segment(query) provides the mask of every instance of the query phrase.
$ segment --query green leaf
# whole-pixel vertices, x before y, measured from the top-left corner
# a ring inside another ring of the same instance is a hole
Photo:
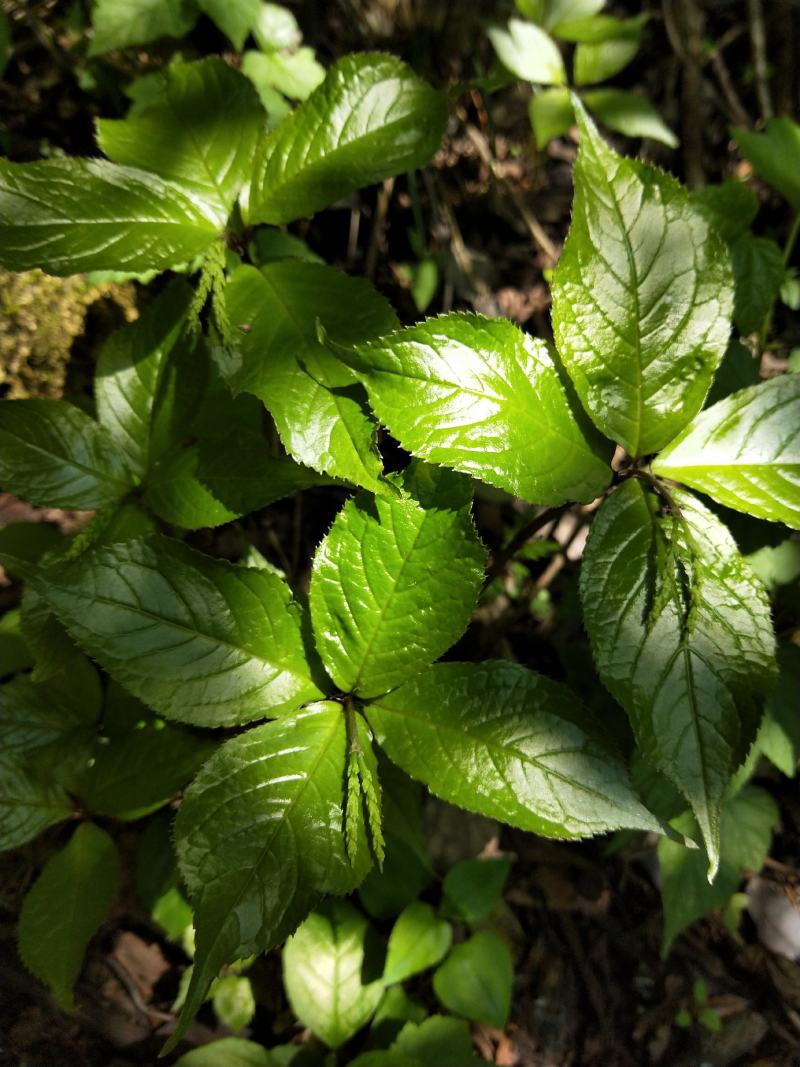
[[[723,808],[720,829],[720,868],[713,884],[708,883],[703,853],[685,847],[665,837],[660,839],[658,848],[664,915],[663,956],[667,955],[674,940],[681,931],[698,919],[726,903],[741,882],[743,868],[759,872],[770,848],[773,827],[777,824],[779,816],[778,807],[767,792],[752,786],[746,786],[743,790],[728,800]],[[674,821],[673,825],[681,832],[691,837],[697,826],[689,814]]]
[[[0,758],[0,852],[16,848],[34,839],[43,829],[70,817],[73,811],[73,804],[63,787],[56,782],[43,780],[31,771],[4,758]]]
[[[335,484],[330,479],[284,457],[275,456],[264,435],[235,427],[222,438],[211,437],[200,447],[195,446],[173,452],[161,462],[148,480],[145,495],[148,503],[160,518],[188,530],[222,525],[309,487]]]
[[[443,884],[443,912],[449,916],[471,924],[480,922],[488,918],[502,902],[504,888],[512,862],[506,857],[472,859],[460,862],[451,868],[446,875]]]
[[[529,115],[537,146],[541,151],[554,138],[566,134],[574,123],[574,112],[571,101],[570,92],[566,87],[553,87],[541,89],[535,92],[529,104]]]
[[[261,11],[261,0],[196,0],[200,9],[212,19],[223,33],[227,35],[237,50],[241,50],[248,35],[259,19]],[[235,121],[236,115],[232,105],[231,116]]]
[[[115,844],[107,833],[91,823],[84,823],[76,830],[66,847],[49,861],[23,901],[18,928],[19,950],[26,967],[49,986],[58,1004],[68,1012],[74,1009],[73,986],[79,974],[88,943],[104,919],[119,880],[120,862]]]
[[[786,374],[741,390],[702,412],[657,458],[653,465],[654,472],[700,490],[726,506],[763,519],[783,523],[800,530],[800,377]]]
[[[673,491],[675,514],[658,515],[658,498],[630,478],[604,503],[592,525],[583,560],[581,590],[585,621],[602,681],[628,713],[643,755],[675,784],[691,804],[703,834],[713,872],[719,860],[719,807],[730,777],[753,741],[762,700],[774,676],[774,640],[768,600],[725,527],[698,501],[682,491]]]
[[[125,688],[166,717],[203,726],[233,725],[289,711],[321,695],[311,675],[303,643],[301,612],[287,586],[271,573],[248,569],[202,555],[177,542],[163,538],[115,545],[88,553],[73,562],[49,569],[39,588],[70,633]]]
[[[440,1067],[445,1063],[450,1067],[470,1067],[486,1062],[474,1055],[469,1027],[467,1021],[438,1015],[434,1015],[418,1023],[411,1021],[406,1024],[391,1047],[391,1050],[408,1056],[425,1067]]]
[[[390,1050],[375,1049],[362,1054],[350,1061],[348,1067],[420,1067],[420,1061],[416,1058],[409,1057],[402,1053]]]
[[[456,312],[398,331],[345,356],[354,366],[367,389],[375,414],[404,447],[419,457],[465,472],[533,502],[555,504],[573,500],[590,502],[609,484],[610,470],[602,455],[607,451],[588,426],[586,431],[570,404],[568,396],[546,344],[523,333],[509,321]]]
[[[64,401],[33,399],[0,402],[0,481],[4,489],[40,506],[85,509],[102,508],[118,500],[132,488],[133,478],[120,454],[114,448],[110,436],[80,409]]]
[[[95,748],[93,761],[80,792],[91,813],[127,820],[139,819],[169,802],[193,777],[217,747],[216,741],[181,727],[170,725],[152,717],[148,710],[141,705],[141,718],[127,729],[110,731],[106,725],[106,734]]]
[[[14,523],[0,527],[0,563],[10,576],[22,578],[35,571],[37,565],[45,554],[54,549],[59,549],[64,543],[64,536],[57,526],[42,522],[35,523]],[[2,425],[2,413],[5,409],[5,405],[0,405],[0,425]]]
[[[582,95],[587,107],[609,128],[626,136],[648,138],[661,142],[671,148],[676,148],[679,142],[672,130],[667,127],[656,110],[646,98],[635,92],[610,88],[588,90]],[[664,177],[663,172],[659,172],[660,176]]]
[[[479,664],[441,663],[371,705],[365,712],[378,742],[389,758],[443,799],[502,822],[549,837],[580,838],[622,827],[656,829],[660,826],[633,794],[624,767],[617,756],[591,734],[591,718],[569,690],[512,662],[491,661]]]
[[[299,1020],[331,1048],[337,1049],[367,1024],[380,1002],[384,989],[380,976],[380,949],[376,937],[367,920],[348,901],[332,900],[308,917],[286,944],[283,951],[283,971],[285,988],[292,1010]]]
[[[418,901],[407,906],[397,919],[389,938],[386,960],[383,973],[384,984],[397,983],[434,966],[448,953],[452,940],[452,929],[449,923],[436,918],[433,908],[428,904]]]
[[[142,313],[138,319],[113,333],[103,346],[97,364],[95,380],[95,394],[99,420],[138,476],[144,477],[152,462],[168,443],[165,424],[173,421],[174,403],[170,395],[174,388],[175,361],[169,358],[181,335],[194,295],[190,286],[181,279],[175,279]]]
[[[571,14],[567,17],[560,19],[557,32],[559,37],[567,41],[584,44],[598,44],[609,41],[624,40],[640,41],[643,29],[650,17],[649,13],[645,12],[633,18],[627,19],[619,19],[613,16],[598,14]]]
[[[800,125],[787,117],[773,117],[768,121],[765,133],[758,133],[741,128],[732,128],[732,135],[743,156],[751,163],[757,173],[787,200],[796,211],[800,211]]]
[[[723,244],[687,193],[673,178],[653,167],[617,156],[600,138],[591,120],[580,113],[581,147],[575,169],[576,191],[570,233],[555,274],[553,289],[553,324],[559,352],[587,411],[597,426],[636,456],[653,452],[665,444],[697,413],[727,346],[732,300],[732,276]]]
[[[63,158],[31,163],[10,163],[0,159],[0,262],[11,271],[24,271],[39,267],[51,274],[64,276],[90,271],[112,270],[136,273],[179,266],[206,250],[222,229],[217,210],[193,194],[150,173],[96,159]]]
[[[249,978],[235,975],[225,975],[215,981],[212,992],[212,1001],[215,1014],[223,1026],[234,1033],[239,1032],[249,1025],[255,1014],[256,1006],[251,983]]]
[[[354,889],[371,864],[364,826],[353,851],[356,861],[353,867],[345,849],[343,795],[348,740],[341,706],[323,702],[291,716],[255,728],[228,741],[210,759],[185,794],[174,829],[179,866],[195,906],[197,935],[195,965],[185,1009],[173,1043],[182,1034],[223,964],[266,950],[290,934],[325,892],[344,893]]]
[[[756,216],[759,206],[758,198],[749,186],[738,180],[730,180],[718,185],[709,185],[691,190],[691,198],[702,209],[706,216],[714,225],[720,235],[727,243],[731,243],[748,231]]]
[[[503,940],[495,932],[487,930],[476,933],[467,941],[456,946],[445,961],[434,974],[433,983],[436,996],[448,1010],[479,1023],[504,1030],[510,1009],[513,974],[513,963],[510,951]]]
[[[95,56],[111,50],[146,43],[161,36],[182,37],[192,28],[197,17],[197,9],[194,0],[96,0],[92,16],[93,34],[89,49],[89,56]]]
[[[430,87],[399,59],[379,53],[364,53],[344,57],[331,68],[322,84],[265,141],[255,170],[249,198],[249,222],[283,223],[312,214],[361,187],[424,165],[439,147],[447,119],[446,96]]]
[[[249,80],[217,57],[207,57],[196,62],[171,64],[161,73],[160,92],[149,99],[146,105],[137,107],[133,116],[118,120],[98,119],[97,124],[98,143],[105,154],[116,163],[153,172],[178,184],[180,188],[213,206],[215,219],[220,227],[224,226],[236,197],[250,175],[257,145],[264,121],[264,114],[255,91]],[[225,7],[232,6],[233,0],[223,0]]]
[[[734,304],[734,321],[738,330],[743,334],[753,333],[760,328],[778,296],[786,274],[782,250],[773,240],[746,233],[737,239],[731,246],[731,254],[735,285]]]
[[[225,293],[228,314],[235,327],[247,326],[236,351],[219,356],[220,370],[234,392],[250,392],[261,398],[271,412],[285,447],[295,458],[313,468],[380,493],[386,491],[380,482],[382,466],[375,443],[375,427],[362,402],[362,391],[352,373],[317,340],[316,319],[332,337],[344,344],[357,345],[396,328],[398,322],[390,306],[369,284],[322,265],[294,260],[284,260],[267,264],[259,271],[247,265],[235,271]]]
[[[26,670],[33,666],[34,658],[22,634],[21,627],[21,613],[19,609],[11,609],[0,617],[0,679],[13,675]]]
[[[486,553],[471,519],[471,485],[465,477],[415,462],[405,475],[402,484],[409,495],[396,499],[376,499],[364,492],[347,502],[316,552],[311,580],[310,605],[316,644],[328,672],[341,690],[370,698],[391,689],[438,658],[461,636],[467,625],[481,589]]]
[[[577,86],[595,84],[606,80],[623,70],[638,53],[640,41],[622,38],[595,43],[582,43],[577,45],[574,58],[574,81]]]
[[[268,53],[281,51],[294,48],[300,42],[301,34],[295,16],[286,6],[269,2],[261,2],[259,14],[252,28],[255,39],[262,52]]]
[[[521,79],[542,85],[561,85],[567,80],[562,57],[557,45],[547,33],[535,24],[512,17],[506,26],[493,26],[488,31],[488,35],[500,61],[511,72]]]
[[[797,695],[800,690],[800,649],[795,645],[785,644],[779,646],[777,656],[779,668],[778,684],[768,698],[758,742],[761,752],[786,776],[794,778],[800,756],[800,718],[797,714]]]
[[[243,58],[242,71],[253,83],[260,94],[268,88],[294,100],[306,100],[310,95],[325,79],[325,69],[317,62],[313,48],[303,47],[292,53],[276,53],[247,52]]]
[[[192,1049],[177,1060],[174,1067],[278,1067],[266,1048],[251,1041],[234,1037],[227,1037]]]

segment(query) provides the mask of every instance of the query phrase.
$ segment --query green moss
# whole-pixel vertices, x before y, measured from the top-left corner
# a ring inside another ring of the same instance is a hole
[[[131,284],[89,286],[81,276],[66,278],[51,277],[38,270],[17,274],[0,270],[0,394],[11,399],[29,397],[58,397],[62,396],[73,343],[83,334],[88,308],[100,300],[109,301],[118,306],[126,320],[136,318],[135,291]]]

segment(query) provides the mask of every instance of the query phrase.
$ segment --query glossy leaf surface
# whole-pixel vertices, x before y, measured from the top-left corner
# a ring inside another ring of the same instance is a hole
[[[228,313],[235,327],[247,326],[235,353],[219,355],[220,369],[233,390],[253,393],[261,398],[273,416],[285,447],[296,459],[318,470],[381,493],[381,465],[375,442],[375,426],[363,404],[362,391],[353,374],[318,341],[316,325],[317,319],[335,340],[353,346],[395,329],[398,321],[388,302],[363,280],[355,279],[326,266],[300,261],[284,260],[264,265],[261,270],[246,266],[234,272],[225,294]]]
[[[437,997],[448,1010],[472,1020],[501,1030],[505,1028],[510,1008],[513,977],[513,961],[508,947],[498,934],[489,929],[475,934],[467,941],[457,945],[434,975],[433,984]]]
[[[185,794],[176,823],[175,837],[180,870],[192,897],[196,912],[197,938],[194,971],[182,1022],[184,1027],[201,1003],[210,984],[223,964],[267,949],[290,934],[325,892],[346,893],[357,885],[371,864],[363,825],[355,845],[356,864],[352,867],[345,850],[343,798],[347,743],[344,714],[338,704],[321,703],[302,712],[250,730],[225,743],[208,762]]]
[[[142,478],[152,463],[169,443],[169,435],[164,425],[175,422],[174,404],[170,395],[174,390],[175,361],[169,358],[182,332],[193,298],[192,289],[183,280],[176,280],[157,297],[138,319],[111,334],[101,350],[95,376],[95,395],[99,421],[137,474]]]
[[[368,698],[387,691],[430,664],[450,647],[465,630],[479,594],[484,574],[485,550],[471,520],[471,485],[465,477],[416,462],[406,473],[403,484],[408,495],[393,499],[378,499],[364,492],[347,502],[316,552],[311,580],[310,606],[316,644],[327,670],[339,688]]]
[[[370,706],[366,713],[380,747],[407,773],[425,783],[438,797],[473,811],[549,837],[579,838],[622,827],[658,829],[657,822],[635,797],[620,759],[587,732],[590,719],[577,698],[565,688],[516,664],[493,661],[480,664],[440,663]]]
[[[507,321],[457,311],[399,331],[370,345],[363,345],[350,357],[367,389],[376,415],[407,450],[420,457],[467,473],[533,502],[555,504],[570,500],[591,501],[607,486],[611,473],[603,458],[604,446],[595,439],[590,428],[585,432],[570,404],[556,368],[545,344],[528,336]]]
[[[301,632],[301,614],[286,585],[271,573],[247,569],[202,555],[176,542],[164,538],[120,544],[88,553],[73,562],[49,570],[40,590],[74,638],[124,687],[166,717],[203,726],[231,725],[280,714],[320,695],[308,668]]]
[[[437,918],[431,906],[421,901],[416,901],[405,908],[398,918],[390,934],[382,980],[387,984],[401,982],[414,975],[435,966],[448,953],[452,940],[452,929],[449,923]]]
[[[637,457],[663,447],[698,412],[727,345],[732,304],[732,276],[723,244],[687,193],[674,179],[654,167],[620,157],[605,144],[582,109],[577,109],[582,141],[575,169],[575,195],[570,233],[555,274],[553,289],[553,324],[559,353],[594,424]]]
[[[592,113],[610,129],[633,138],[648,138],[661,142],[671,148],[677,148],[678,139],[647,98],[634,91],[603,87],[586,91],[583,95],[583,100]],[[607,49],[609,42],[595,47],[601,49]],[[596,46],[578,46],[591,48]]]
[[[774,639],[769,607],[764,591],[738,552],[729,532],[709,511],[687,493],[673,492],[679,516],[659,516],[657,497],[630,478],[604,503],[591,528],[580,577],[584,618],[602,681],[628,713],[643,755],[679,788],[695,812],[714,869],[719,857],[719,807],[732,772],[744,756],[755,734],[762,698],[774,680]]]
[[[359,187],[423,166],[438,148],[445,127],[447,111],[445,95],[433,89],[400,60],[386,54],[363,53],[344,57],[332,67],[321,86],[267,138],[258,161],[249,197],[249,221],[278,224],[315,213]]]
[[[91,823],[85,823],[78,827],[65,848],[49,861],[25,898],[20,914],[18,934],[20,954],[27,968],[49,986],[58,1004],[66,1010],[74,1009],[73,986],[80,970],[87,945],[106,915],[119,878],[120,860],[115,844],[107,833]]]
[[[113,162],[153,172],[172,181],[214,207],[219,227],[224,225],[236,196],[250,175],[257,144],[264,122],[264,114],[255,91],[249,80],[216,56],[190,63],[173,63],[160,74],[161,89],[126,119],[100,119],[97,123],[98,142],[104,152]]]
[[[82,509],[102,508],[118,500],[133,487],[133,477],[120,454],[114,449],[109,435],[81,410],[65,401],[33,398],[0,402],[0,483],[4,489],[31,503],[43,506]]]
[[[720,832],[720,869],[713,884],[708,883],[703,853],[688,849],[667,838],[661,838],[658,847],[664,915],[663,954],[667,954],[676,936],[693,922],[725,904],[738,887],[743,877],[743,869],[759,872],[770,849],[773,829],[778,822],[779,814],[776,804],[768,793],[756,787],[746,786],[742,791],[726,801],[722,814]],[[696,833],[696,824],[688,813],[674,822],[675,827],[690,836]]]
[[[739,391],[702,412],[687,429],[658,456],[652,468],[655,472],[705,492],[724,505],[770,521],[781,522],[800,530],[800,375],[785,374]]]
[[[163,270],[183,264],[207,249],[219,233],[220,225],[216,209],[176,185],[147,172],[99,160],[68,158],[29,163],[10,163],[0,159],[0,261],[11,271],[25,271],[38,267],[51,274],[64,276],[90,271],[121,271],[135,273]]]
[[[309,916],[286,944],[283,951],[283,971],[285,988],[292,1010],[299,1020],[331,1048],[337,1048],[365,1026],[377,1007],[384,990],[380,975],[380,948],[366,918],[347,901],[332,900]]]

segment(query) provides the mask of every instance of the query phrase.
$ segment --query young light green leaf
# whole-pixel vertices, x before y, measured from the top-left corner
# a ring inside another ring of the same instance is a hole
[[[380,976],[380,949],[375,935],[367,920],[348,901],[332,900],[308,917],[286,944],[283,951],[283,974],[287,996],[296,1017],[330,1048],[336,1049],[364,1027],[376,1009],[385,989]]]
[[[64,401],[33,399],[4,401],[0,405],[0,485],[31,503],[43,506],[82,509],[102,508],[122,498],[133,487],[133,476],[119,453],[115,450],[108,434],[80,409]]]
[[[216,979],[212,988],[212,1003],[216,1016],[227,1029],[234,1033],[242,1031],[252,1020],[256,1010],[256,1005],[250,978],[234,975],[225,975]]]
[[[735,128],[731,131],[734,139],[740,150],[759,175],[763,178],[789,202],[795,211],[800,211],[800,125],[786,117],[774,117],[769,119],[765,133],[759,133],[742,128]]]
[[[582,142],[574,173],[576,189],[571,229],[553,281],[553,325],[559,353],[594,424],[637,457],[662,447],[697,413],[727,345],[732,304],[732,275],[723,244],[686,191],[672,178],[656,168],[617,156],[603,141],[581,107],[576,105]]]
[[[676,148],[679,142],[672,130],[668,127],[648,99],[636,92],[611,88],[599,88],[586,91],[582,96],[587,108],[609,128],[630,137],[638,137],[649,138],[665,144],[671,148]],[[608,44],[594,46],[578,46],[587,47],[607,48]]]
[[[252,570],[207,557],[165,537],[144,541],[134,541],[89,552],[74,561],[50,569],[38,588],[72,635],[125,688],[166,717],[202,726],[233,725],[289,711],[321,694],[312,677],[303,643],[301,613],[287,586],[271,573]]]
[[[630,478],[604,503],[592,526],[583,559],[581,590],[585,621],[602,681],[628,713],[644,756],[676,785],[691,804],[703,834],[713,872],[719,860],[719,807],[733,770],[744,757],[754,737],[763,698],[774,676],[774,640],[768,600],[725,528],[703,505],[686,493],[674,491],[676,514],[658,515],[658,498]]]
[[[137,474],[142,478],[160,449],[158,424],[173,413],[163,409],[174,386],[174,363],[168,359],[181,335],[193,297],[192,288],[183,279],[175,279],[135,321],[114,332],[105,343],[98,359],[95,380],[95,394],[99,420]],[[197,379],[197,360],[193,359],[194,378]]]
[[[250,175],[257,144],[264,124],[264,114],[253,86],[247,78],[215,56],[189,63],[176,62],[165,68],[161,76],[160,92],[125,119],[97,121],[98,144],[113,162],[157,173],[213,206],[217,223],[223,228],[238,193]]]
[[[242,71],[253,83],[257,90],[261,93],[267,88],[293,100],[306,100],[325,78],[325,70],[316,59],[314,50],[305,46],[292,53],[277,52],[268,54],[253,51],[247,52],[243,58]]]
[[[97,0],[94,6],[92,21],[93,32],[89,50],[89,56],[95,56],[111,50],[148,42],[162,36],[183,37],[192,27],[198,15],[195,0]]]
[[[221,438],[210,437],[203,444],[174,451],[160,463],[147,480],[144,497],[155,513],[166,521],[187,529],[215,527],[257,510],[306,488],[337,483],[285,457],[276,457],[263,434],[235,428]]]
[[[342,894],[355,888],[371,864],[365,830],[358,843],[355,866],[347,858],[344,836],[343,790],[348,742],[343,711],[338,704],[321,703],[298,714],[250,730],[227,742],[215,753],[186,792],[176,821],[175,836],[179,865],[195,906],[197,935],[195,966],[183,1016],[172,1044],[179,1038],[223,964],[265,950],[288,936],[325,892]]]
[[[264,0],[260,5],[259,14],[252,27],[252,31],[260,50],[265,53],[278,52],[296,47],[300,41],[302,36],[295,15],[285,6]]]
[[[140,170],[94,159],[63,158],[31,163],[10,163],[0,159],[0,262],[12,271],[25,271],[38,267],[51,274],[64,276],[90,271],[119,271],[137,273],[180,266],[206,250],[219,235],[221,227],[216,209],[182,187]]]
[[[246,265],[234,272],[225,294],[227,310],[233,326],[247,326],[236,352],[218,354],[221,372],[235,392],[249,392],[261,397],[273,416],[284,445],[295,458],[313,468],[380,493],[385,491],[380,482],[382,466],[375,443],[375,425],[362,405],[361,390],[353,374],[318,341],[316,325],[317,319],[331,336],[343,344],[356,346],[397,328],[397,319],[389,304],[369,284],[322,265],[296,260],[284,260],[264,265],[260,271]]]
[[[650,17],[650,13],[644,12],[632,18],[620,19],[610,15],[600,14],[571,14],[567,17],[560,19],[557,34],[564,40],[581,44],[598,44],[609,41],[626,40],[640,41],[643,29]]]
[[[370,698],[391,689],[441,656],[463,634],[477,601],[484,575],[485,551],[471,519],[471,484],[463,476],[415,462],[402,481],[408,496],[389,500],[362,493],[347,502],[316,552],[311,580],[310,605],[316,644],[328,672],[340,689]]]
[[[541,150],[554,138],[566,134],[574,123],[574,112],[571,101],[570,92],[566,87],[552,87],[537,90],[532,97],[529,106],[529,114],[537,148]]]
[[[237,50],[241,50],[248,35],[258,21],[261,10],[261,0],[195,0],[201,10],[210,17],[229,38]],[[230,114],[235,118],[233,106]]]
[[[783,523],[800,530],[800,376],[786,374],[741,390],[702,412],[657,458],[653,465],[653,471],[706,493],[726,506],[768,520]]]
[[[273,1058],[266,1048],[252,1041],[234,1037],[226,1037],[192,1049],[177,1060],[174,1067],[223,1067],[282,1067]]]
[[[468,923],[474,924],[487,919],[502,901],[504,887],[511,865],[511,860],[506,857],[464,860],[449,869],[443,883],[443,913]]]
[[[544,30],[530,22],[513,18],[504,26],[493,26],[488,31],[488,35],[500,61],[511,72],[521,79],[542,85],[562,85],[566,79],[563,60],[557,44]]]
[[[660,839],[658,848],[664,915],[663,956],[667,955],[674,940],[681,931],[716,908],[723,906],[737,889],[744,869],[759,872],[769,851],[773,828],[778,823],[779,814],[776,804],[767,792],[752,786],[748,786],[725,802],[722,813],[720,831],[720,869],[713,884],[708,883],[703,854],[664,837]],[[673,825],[681,832],[690,837],[697,832],[696,821],[688,814],[674,821]]]
[[[574,56],[574,82],[576,86],[590,85],[605,81],[618,73],[628,66],[639,50],[641,39],[641,20],[630,20],[638,24],[638,32],[621,34],[620,36],[610,36],[598,41],[584,41],[577,44]]]
[[[398,918],[390,934],[383,974],[384,984],[397,983],[434,966],[441,961],[450,948],[452,940],[452,928],[448,922],[437,919],[432,907],[427,903],[416,901],[405,908]]]
[[[80,971],[87,945],[103,920],[114,895],[119,877],[120,861],[114,841],[107,833],[91,823],[85,823],[78,827],[66,847],[49,861],[25,898],[20,912],[18,934],[20,955],[27,968],[49,986],[58,1004],[68,1012],[74,1009],[73,986]]]
[[[623,827],[658,830],[659,824],[635,797],[620,759],[593,735],[589,715],[569,690],[516,664],[492,660],[481,664],[440,663],[371,705],[365,712],[378,743],[390,759],[444,800],[540,835],[561,838],[580,838]]]
[[[419,457],[465,472],[533,502],[554,504],[575,500],[590,502],[609,484],[610,470],[602,455],[606,450],[589,426],[585,430],[572,408],[557,368],[544,342],[524,334],[509,321],[456,312],[398,331],[342,357],[351,362],[367,389],[375,414],[404,447]]]
[[[510,1009],[513,978],[513,961],[508,947],[495,931],[485,930],[475,934],[467,941],[456,946],[445,961],[434,974],[433,983],[436,996],[448,1010],[472,1020],[501,1030],[505,1028]]]
[[[330,69],[322,85],[266,139],[257,162],[249,197],[248,221],[278,224],[315,213],[359,187],[423,166],[438,148],[446,124],[447,110],[445,95],[433,89],[400,60],[386,54],[363,53],[344,57]]]

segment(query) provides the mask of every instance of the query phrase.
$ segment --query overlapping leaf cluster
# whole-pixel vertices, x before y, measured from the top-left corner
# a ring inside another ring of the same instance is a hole
[[[581,586],[585,620],[601,678],[629,715],[640,753],[672,782],[689,805],[716,870],[723,799],[758,730],[763,702],[776,673],[773,631],[765,593],[717,515],[676,482],[750,515],[800,528],[800,376],[756,384],[701,410],[729,342],[734,280],[724,242],[704,208],[664,172],[612,153],[575,99],[581,135],[572,229],[554,278],[554,348],[503,321],[457,312],[401,329],[389,304],[366,284],[310,260],[281,258],[255,266],[229,261],[223,292],[221,238],[235,205],[250,225],[283,223],[313,212],[360,185],[422,164],[435,150],[445,122],[445,99],[391,56],[359,56],[340,61],[304,104],[267,135],[258,100],[242,77],[217,60],[173,66],[147,107],[98,129],[108,160],[2,164],[0,211],[3,262],[15,269],[137,271],[201,265],[215,306],[207,338],[199,337],[196,296],[186,281],[172,280],[137,322],[111,337],[97,364],[96,420],[67,402],[14,401],[0,407],[0,483],[32,503],[99,511],[73,545],[36,558],[0,533],[0,561],[28,581],[21,619],[41,679],[4,687],[13,707],[37,702],[47,676],[82,661],[75,644],[172,730],[233,728],[186,790],[174,828],[178,863],[196,915],[197,951],[178,1039],[223,964],[283,941],[325,894],[348,894],[384,854],[377,750],[439,797],[547,837],[578,838],[621,828],[659,830],[597,722],[566,687],[516,664],[439,662],[467,627],[484,579],[485,551],[471,519],[472,476],[533,503],[559,505],[604,497],[586,547]],[[180,541],[182,531],[224,523],[307,486],[355,486],[316,553],[307,600],[255,552],[239,565],[198,553]],[[7,844],[16,844],[68,813],[74,796],[90,811],[132,818],[165,799],[136,793],[123,805],[109,785],[115,750],[84,778],[44,773],[38,750],[50,744],[46,714],[40,734],[23,736],[2,760],[28,814],[9,823]],[[50,877],[58,885],[83,855],[87,872],[106,846],[80,830]],[[403,474],[385,474],[375,438],[380,423],[415,457]],[[201,743],[193,732],[190,752],[170,790],[191,778]],[[263,434],[261,401],[268,408],[288,459]],[[66,708],[55,732],[85,726]],[[189,121],[202,100],[203,131]],[[626,454],[611,467],[615,443]]]

